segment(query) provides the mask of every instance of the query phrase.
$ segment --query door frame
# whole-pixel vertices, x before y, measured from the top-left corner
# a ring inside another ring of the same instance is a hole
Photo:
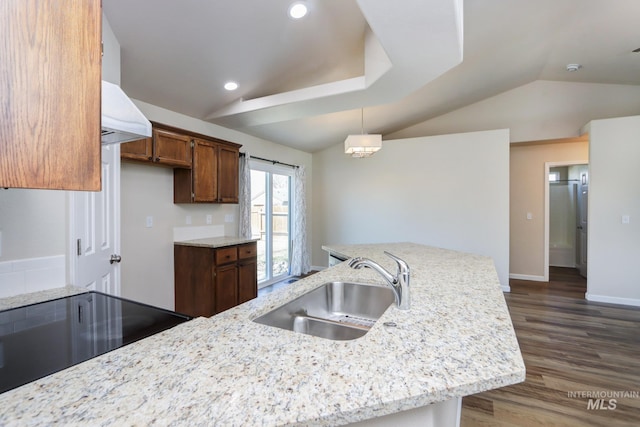
[[[589,165],[589,160],[577,160],[573,161],[567,161],[545,162],[544,185],[544,281],[549,282],[549,252],[550,230],[550,196],[549,177],[550,169],[554,167],[572,166],[579,165]]]

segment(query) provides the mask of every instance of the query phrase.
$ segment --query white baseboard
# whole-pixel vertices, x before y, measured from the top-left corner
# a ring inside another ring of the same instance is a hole
[[[633,306],[640,307],[640,299],[627,298],[615,297],[600,295],[594,295],[587,292],[585,298],[589,301],[607,303],[613,304]]]
[[[543,276],[528,275],[514,274],[510,274],[509,277],[510,279],[523,280],[531,281],[548,282],[548,279]]]

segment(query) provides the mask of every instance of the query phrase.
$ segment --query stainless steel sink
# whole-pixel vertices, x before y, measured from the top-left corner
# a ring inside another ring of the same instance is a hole
[[[394,301],[395,297],[391,289],[386,287],[366,284],[340,282],[336,281],[327,283],[255,319],[254,322],[266,325],[333,340],[350,340],[358,338],[366,334],[376,321]]]

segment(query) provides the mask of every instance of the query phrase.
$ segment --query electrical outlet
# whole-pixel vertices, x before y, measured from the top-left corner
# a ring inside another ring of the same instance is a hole
[[[233,215],[231,214],[225,214],[225,222],[228,223],[232,223],[233,221]]]
[[[630,222],[630,216],[628,215],[622,215],[622,216],[621,220],[622,224],[629,224]]]
[[[145,224],[147,228],[149,228],[153,227],[153,217],[151,216],[147,216],[146,218],[146,222]]]
[[[212,216],[213,215],[210,214],[206,215],[206,223],[207,225],[211,225],[212,223]]]
[[[186,221],[186,225],[191,225],[192,223],[192,219],[191,215],[187,215],[186,218],[185,223]]]
[[[528,220],[532,220],[533,218],[533,214],[529,212],[529,213],[526,214],[526,219]]]

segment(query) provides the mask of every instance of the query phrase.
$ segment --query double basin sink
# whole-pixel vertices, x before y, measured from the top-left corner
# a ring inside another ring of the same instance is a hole
[[[283,329],[333,340],[351,340],[364,336],[396,298],[390,288],[376,285],[335,281],[326,283],[275,309],[255,319],[254,322]]]

